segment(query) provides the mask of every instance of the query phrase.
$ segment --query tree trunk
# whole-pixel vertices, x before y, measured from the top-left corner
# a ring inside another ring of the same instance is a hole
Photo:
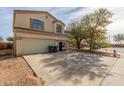
[[[80,49],[80,41],[77,41],[77,48]]]
[[[78,44],[77,48],[80,49],[80,45]]]
[[[92,49],[92,44],[90,44],[90,48],[89,50],[91,53]]]
[[[90,47],[89,51],[92,52],[93,50],[93,44],[94,32],[92,32],[91,36]]]

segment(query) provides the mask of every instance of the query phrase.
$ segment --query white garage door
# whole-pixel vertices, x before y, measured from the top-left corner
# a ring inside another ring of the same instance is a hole
[[[49,40],[35,39],[23,39],[22,42],[22,53],[25,54],[31,54],[35,53],[48,52],[48,46],[51,45],[55,45],[55,41],[53,40]]]

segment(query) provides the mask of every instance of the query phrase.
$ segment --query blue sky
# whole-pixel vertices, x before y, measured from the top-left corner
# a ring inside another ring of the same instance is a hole
[[[0,19],[1,17],[0,26],[1,26],[0,33],[0,37],[1,35],[4,39],[8,37],[8,36],[12,36],[13,34],[12,26],[13,22],[13,10],[34,10],[43,11],[47,11],[49,12],[57,18],[63,21],[66,25],[72,20],[75,18],[82,16],[83,16],[88,13],[92,12],[97,9],[99,8],[97,7],[93,7],[95,8],[89,7],[38,7],[34,8],[30,7],[4,7],[2,8],[1,6],[0,11]],[[124,26],[123,28],[124,22],[124,8],[109,8],[111,7],[107,8],[109,10],[114,14],[112,18],[113,23],[112,23],[107,27],[109,31],[110,35],[110,38],[112,42],[112,40],[113,35],[114,35],[118,33],[124,33]]]

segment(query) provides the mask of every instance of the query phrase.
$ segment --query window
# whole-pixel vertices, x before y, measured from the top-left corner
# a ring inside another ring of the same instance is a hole
[[[36,19],[32,19],[31,22],[31,28],[35,30],[43,30],[44,28],[44,22],[41,21]]]
[[[45,16],[46,19],[48,19],[48,16]]]
[[[59,24],[57,24],[56,27],[56,32],[60,32],[58,33],[62,32],[62,26]]]

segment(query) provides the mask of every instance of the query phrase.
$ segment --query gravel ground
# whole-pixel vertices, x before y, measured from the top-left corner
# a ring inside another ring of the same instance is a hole
[[[0,61],[0,85],[4,85],[11,86],[11,85],[14,86],[21,86],[25,85],[23,86],[39,85],[43,85],[44,81],[39,78],[38,78],[34,75],[32,70],[31,69],[22,57],[17,57],[19,58],[12,58],[1,60]]]

